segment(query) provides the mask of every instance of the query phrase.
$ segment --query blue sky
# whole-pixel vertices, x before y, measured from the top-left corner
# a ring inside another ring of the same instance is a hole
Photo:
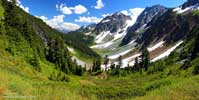
[[[33,15],[39,17],[44,20],[48,24],[53,24],[49,26],[53,26],[51,27],[56,28],[62,27],[59,29],[63,30],[67,30],[63,28],[68,25],[68,30],[73,30],[73,26],[77,28],[78,27],[83,25],[87,25],[91,23],[96,23],[102,19],[105,15],[124,10],[129,11],[129,9],[138,8],[143,8],[157,4],[163,5],[167,7],[175,7],[180,5],[186,1],[187,0],[20,0],[20,5],[25,8],[26,8],[26,12],[27,11]],[[65,24],[63,25],[60,24]]]

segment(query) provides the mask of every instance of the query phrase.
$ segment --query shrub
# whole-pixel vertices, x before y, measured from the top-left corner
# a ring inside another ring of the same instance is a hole
[[[67,76],[65,76],[67,75],[62,73],[62,72],[55,73],[57,72],[54,72],[50,75],[49,80],[55,81],[59,81],[70,82],[70,78]]]
[[[194,67],[193,74],[199,74],[199,65],[198,65]]]

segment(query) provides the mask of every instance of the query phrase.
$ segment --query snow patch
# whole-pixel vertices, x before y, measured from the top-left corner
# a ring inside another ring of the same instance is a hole
[[[165,52],[161,54],[155,58],[150,61],[153,62],[154,62],[164,58],[170,55],[171,51],[172,52],[179,46],[184,42],[182,41],[181,41],[176,44],[176,45],[169,49]]]
[[[131,60],[136,58],[140,56],[141,56],[141,54],[137,54],[135,55],[134,55],[130,57],[126,58],[122,60],[123,63],[122,68],[124,68],[128,66],[129,63],[129,66],[134,66],[135,62],[134,60]]]
[[[86,63],[83,61],[74,56],[73,55],[72,60],[76,60],[76,63],[81,66],[84,67],[85,67]]]
[[[140,30],[146,29],[144,28],[148,25],[146,24],[144,24],[144,25],[140,27],[140,28],[135,31],[136,32],[138,33],[142,31]]]
[[[110,31],[106,31],[108,32],[102,32],[98,35],[96,37],[96,41],[94,42],[99,43],[103,43],[103,39],[110,34]]]
[[[67,47],[70,52],[72,53],[76,53],[74,49],[69,47]]]
[[[75,56],[71,56],[73,57],[70,59],[75,60],[76,60],[76,62],[77,64],[83,66],[81,67],[85,67],[86,64],[87,63],[79,59]],[[67,47],[69,51],[69,52],[74,53],[76,53],[74,49],[69,47]]]
[[[87,36],[91,35],[91,32],[88,32],[84,34]]]
[[[100,44],[89,47],[92,48],[97,48],[101,49],[106,48],[112,45],[113,44],[115,43],[111,41],[108,42],[103,44]]]
[[[110,19],[106,19],[108,20],[103,20],[102,23],[105,23],[110,22]]]
[[[101,70],[105,71],[106,67],[104,64],[102,65],[101,66]],[[110,69],[111,65],[111,63],[107,64],[107,70]]]
[[[164,41],[160,41],[160,42],[151,47],[147,48],[149,52],[153,51],[162,46],[164,45],[162,44],[166,43]]]
[[[122,60],[122,66],[119,68],[125,68],[129,65],[130,66],[134,66],[135,62],[135,60],[131,60],[136,58],[142,55],[139,53],[137,54],[136,54],[130,57],[126,58]],[[108,65],[107,63],[107,69],[110,69],[111,65],[110,61]],[[105,70],[105,65],[101,65],[101,69],[104,70]],[[118,62],[114,62],[115,65],[118,65]]]
[[[130,45],[135,44],[136,39],[134,40],[133,40],[127,44]]]
[[[122,52],[108,57],[110,59],[115,59],[119,57],[120,56],[122,56],[128,53],[134,49],[132,48],[128,50]]]

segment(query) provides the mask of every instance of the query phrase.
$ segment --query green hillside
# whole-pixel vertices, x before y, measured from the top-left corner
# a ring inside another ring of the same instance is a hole
[[[37,74],[49,80],[56,81],[69,81],[68,75],[82,75],[84,69],[71,59],[71,55],[67,48],[67,45],[73,46],[73,44],[67,44],[66,43],[64,38],[65,34],[59,32],[53,29],[46,25],[43,21],[32,16],[25,12],[21,9],[17,7],[14,3],[9,2],[6,0],[1,0],[2,6],[4,9],[4,17],[0,21],[0,35],[1,63],[1,67],[9,71],[10,70],[18,73],[21,75],[30,75],[26,77],[37,77]],[[87,59],[93,59],[99,56],[85,45],[80,48],[75,48],[78,50],[85,49],[85,51],[90,50],[90,51],[83,53],[79,52],[82,54],[87,55]],[[70,41],[70,43],[74,42],[78,44],[78,41]],[[26,72],[27,69],[27,74]]]

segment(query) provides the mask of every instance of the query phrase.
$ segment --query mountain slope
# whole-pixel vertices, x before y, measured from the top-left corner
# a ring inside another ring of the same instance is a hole
[[[146,46],[153,42],[155,42],[161,39],[162,39],[168,43],[168,44],[171,43],[181,40],[185,39],[186,37],[193,28],[197,23],[196,23],[198,20],[199,19],[197,15],[196,16],[190,15],[177,15],[174,11],[173,13],[172,9],[167,12],[160,18],[154,23],[154,22],[151,23],[151,27],[145,32],[143,34],[142,38],[137,41],[141,42],[139,43],[144,42],[144,46]]]
[[[135,24],[130,28],[129,29],[127,34],[122,41],[121,45],[125,45],[132,41],[132,39],[135,39],[140,32],[141,34],[143,30],[144,31],[146,27],[148,27],[151,25],[147,24],[152,21],[152,18],[155,22],[155,18],[156,19],[163,14],[169,9],[165,7],[160,5],[153,5],[155,6],[145,8],[145,10],[139,15]]]

